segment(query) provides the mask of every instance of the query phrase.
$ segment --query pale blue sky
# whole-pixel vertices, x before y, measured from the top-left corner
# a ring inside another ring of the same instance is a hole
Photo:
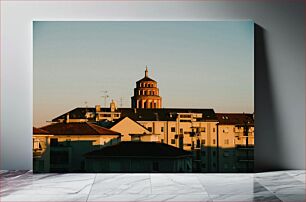
[[[104,105],[103,91],[107,90],[110,97],[114,99],[120,105],[120,97],[123,97],[123,107],[130,107],[130,101],[136,81],[144,76],[145,65],[149,67],[149,76],[157,81],[163,101],[163,107],[202,108],[213,108],[217,112],[254,112],[254,25],[252,21],[205,21],[183,22],[107,22],[99,21],[97,22],[34,22],[34,117],[34,126],[40,126],[45,125],[47,121],[76,107],[85,106],[84,102],[87,101],[90,108],[98,104]]]

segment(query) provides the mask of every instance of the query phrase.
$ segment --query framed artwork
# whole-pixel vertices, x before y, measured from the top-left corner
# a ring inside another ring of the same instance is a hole
[[[127,172],[138,173],[164,173],[253,172],[254,164],[254,27],[253,21],[34,21],[33,27],[34,74],[33,159],[33,171],[37,173],[47,172],[110,173]]]

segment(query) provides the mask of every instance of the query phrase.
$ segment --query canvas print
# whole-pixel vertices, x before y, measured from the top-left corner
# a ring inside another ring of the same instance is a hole
[[[34,81],[33,116],[33,172],[38,173],[65,173],[69,172],[86,173],[180,173],[253,172],[254,164],[254,40],[254,23],[250,21],[34,21],[33,26],[33,77]]]

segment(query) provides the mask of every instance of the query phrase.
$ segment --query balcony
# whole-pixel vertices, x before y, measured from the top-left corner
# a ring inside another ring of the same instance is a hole
[[[247,150],[254,150],[254,145],[250,145],[246,146],[245,144],[236,144],[236,148],[238,149]]]

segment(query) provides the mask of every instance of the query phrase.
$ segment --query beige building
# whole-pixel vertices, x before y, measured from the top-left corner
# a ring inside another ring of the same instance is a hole
[[[33,168],[34,172],[48,172],[50,169],[50,138],[54,136],[53,135],[46,131],[38,128],[33,127],[33,134],[32,138],[33,142]]]
[[[108,121],[97,122],[96,124],[110,129],[111,130],[121,133],[121,141],[140,141],[151,142],[155,142],[159,141],[159,139],[158,134],[154,134],[151,132],[145,127],[137,122],[126,116],[120,119],[116,120],[112,122]]]
[[[45,126],[40,129],[48,132],[53,135],[50,139],[50,161],[49,172],[80,172],[84,171],[85,160],[83,156],[86,153],[103,147],[111,145],[116,144],[120,142],[121,134],[106,128],[93,124],[87,122],[73,123],[67,122],[69,123],[56,123]]]
[[[93,108],[77,108],[66,113],[52,120],[54,122],[91,122],[118,132],[122,134],[121,141],[144,141],[164,143],[193,153],[193,172],[250,172],[253,167],[254,154],[253,150],[254,146],[254,119],[253,114],[236,113],[216,114],[213,109],[166,108],[162,108],[161,98],[157,86],[157,82],[150,78],[146,67],[145,77],[137,82],[132,99],[132,108],[117,108],[114,101],[111,102],[109,108],[102,108],[98,105]]]
[[[218,170],[221,172],[252,172],[254,167],[254,119],[253,114],[239,113],[217,113],[218,121],[218,162],[219,160]]]

